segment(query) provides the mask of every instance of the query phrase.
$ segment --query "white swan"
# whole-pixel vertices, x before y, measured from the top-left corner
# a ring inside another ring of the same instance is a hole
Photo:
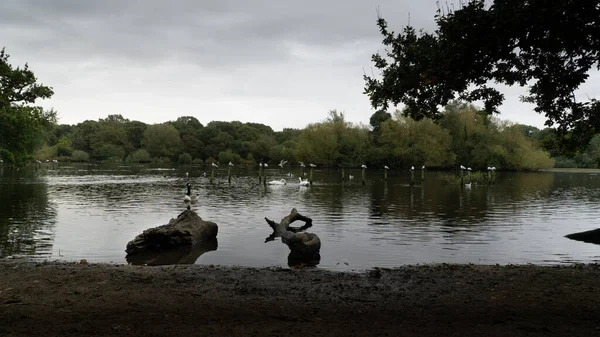
[[[299,186],[309,186],[309,181],[307,180],[302,180],[301,176],[300,178],[299,176]]]
[[[272,185],[286,185],[286,183],[287,183],[285,179],[281,179],[279,180],[273,180],[268,182],[267,184]]]

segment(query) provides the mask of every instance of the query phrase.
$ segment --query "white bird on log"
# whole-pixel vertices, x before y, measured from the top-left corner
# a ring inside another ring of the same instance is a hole
[[[414,171],[414,166],[411,166],[411,169],[409,170]]]
[[[364,164],[360,166],[362,167],[361,168],[365,169],[368,167]]]
[[[233,167],[235,165],[230,161],[228,165]]]
[[[211,166],[214,167],[218,168],[219,166],[213,162],[212,161]]]
[[[384,169],[387,170],[389,170],[389,167],[386,165],[384,165]]]
[[[462,165],[460,165],[460,169],[462,170],[466,170],[466,168]]]
[[[317,165],[311,163],[309,164],[311,168],[313,168],[317,166]]]

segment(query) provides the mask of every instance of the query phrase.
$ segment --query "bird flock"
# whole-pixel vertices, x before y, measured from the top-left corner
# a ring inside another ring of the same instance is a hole
[[[199,195],[192,192],[192,186],[189,179],[189,172],[185,172],[186,180],[186,192],[183,200],[186,207],[189,210],[192,204],[196,203]],[[288,180],[284,178],[274,179],[266,182],[266,185],[275,186],[279,186],[288,185]],[[308,173],[304,172],[298,178],[298,187],[307,187],[311,185],[311,181],[307,179],[303,179],[302,175],[306,175]],[[460,164],[459,168],[461,172],[465,171],[470,173],[474,170],[470,167],[466,167]],[[283,158],[277,165],[280,169],[284,169],[288,161]],[[269,167],[268,163],[261,161],[258,166],[265,169]],[[474,184],[472,181],[464,184],[465,189],[471,189]],[[492,166],[487,167],[488,174],[496,170],[497,169]],[[298,164],[301,169],[303,169],[307,167],[305,163],[300,161]],[[362,164],[361,168],[363,171],[363,181],[364,179],[364,173],[367,168],[367,164]],[[384,165],[382,169],[386,172],[386,178],[387,176],[387,171],[391,169],[388,165]],[[294,174],[291,172],[284,174],[289,178],[294,178]],[[217,163],[212,162],[210,166],[214,169],[219,167]],[[317,165],[309,162],[308,165],[311,169],[317,167]],[[348,180],[351,181],[355,179],[355,175],[348,175]],[[415,172],[415,167],[411,165],[409,172]],[[230,161],[228,164],[229,168],[236,166]],[[422,164],[421,169],[424,173],[426,166]],[[206,176],[206,172],[203,172],[203,176]],[[411,181],[411,187],[412,185],[412,179]]]

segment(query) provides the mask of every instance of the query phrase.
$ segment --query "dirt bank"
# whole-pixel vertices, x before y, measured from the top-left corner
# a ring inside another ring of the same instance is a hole
[[[562,267],[446,265],[409,266],[394,269],[377,269],[362,273],[338,273],[312,269],[297,270],[279,269],[226,268],[195,266],[139,267],[120,265],[91,265],[0,261],[0,336],[7,336],[244,336],[566,336],[600,336],[600,267],[593,265]]]

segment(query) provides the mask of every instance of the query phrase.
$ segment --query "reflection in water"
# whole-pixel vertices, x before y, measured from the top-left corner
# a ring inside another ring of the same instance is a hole
[[[301,187],[286,175],[290,170],[267,169],[269,180],[288,178],[288,185],[266,186],[258,183],[256,168],[234,168],[230,185],[226,175],[227,169],[216,170],[214,184],[196,167],[166,168],[63,164],[58,170],[20,171],[5,170],[0,176],[0,255],[30,254],[40,258],[85,259],[91,262],[127,262],[123,250],[129,240],[145,229],[166,223],[185,208],[181,197],[185,192],[185,172],[189,172],[192,185],[199,195],[199,201],[192,207],[202,218],[219,224],[218,250],[177,252],[148,261],[184,261],[189,262],[196,253],[202,256],[195,263],[256,266],[287,265],[283,256],[289,255],[289,249],[283,244],[264,244],[264,217],[276,218],[293,208],[313,219],[313,227],[323,243],[319,267],[330,269],[361,269],[370,267],[432,262],[483,263],[537,263],[592,262],[600,260],[596,247],[565,239],[564,235],[596,228],[600,212],[600,176],[586,173],[497,173],[496,184],[463,188],[458,184],[442,184],[435,172],[427,172],[423,183],[416,177],[416,186],[410,187],[410,175],[405,171],[389,171],[386,182],[381,171],[368,171],[366,185],[362,185],[361,179],[340,182],[340,171],[314,170],[314,186]],[[360,170],[347,169],[345,174],[360,177]],[[300,168],[291,168],[293,174],[298,175]]]
[[[52,250],[56,212],[53,203],[49,202],[48,190],[45,178],[32,170],[3,170],[0,174],[0,256],[24,255],[41,257],[50,255]]]
[[[146,252],[130,256],[129,254],[126,257],[127,262],[136,265],[148,265],[152,266],[161,265],[184,264],[194,264],[203,253],[217,250],[218,246],[218,241],[215,237],[214,239],[204,241],[192,246],[154,252]]]

